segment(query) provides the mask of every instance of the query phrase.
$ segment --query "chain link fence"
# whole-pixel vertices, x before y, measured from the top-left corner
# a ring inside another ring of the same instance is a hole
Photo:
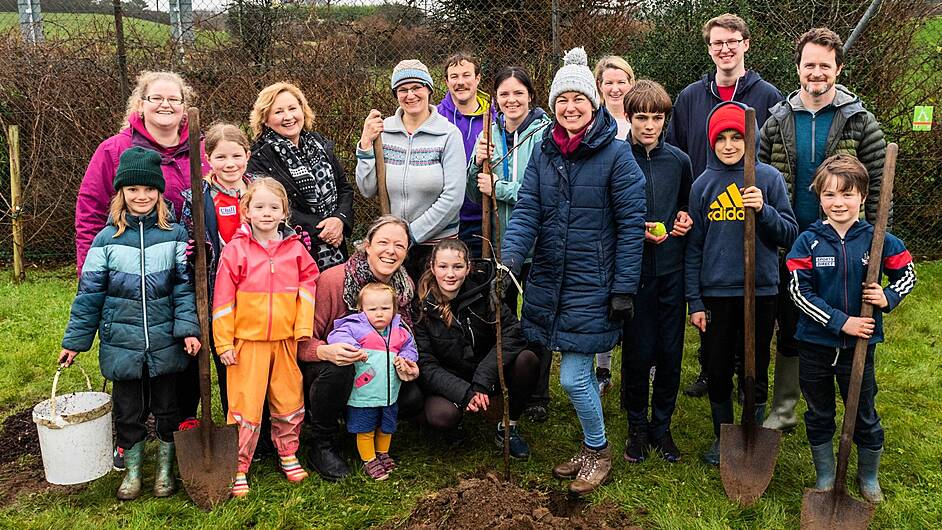
[[[196,90],[204,123],[221,120],[247,125],[248,113],[259,90],[274,81],[289,80],[301,85],[316,115],[315,128],[334,141],[351,181],[355,163],[354,151],[365,115],[374,107],[389,115],[397,105],[387,86],[392,67],[403,58],[417,58],[429,65],[437,83],[434,101],[445,95],[442,60],[455,51],[469,51],[483,60],[482,89],[488,89],[493,72],[505,65],[521,65],[530,72],[538,91],[535,104],[545,106],[547,90],[565,49],[585,45],[591,61],[610,53],[622,55],[632,64],[638,77],[658,80],[674,95],[713,66],[699,33],[704,21],[726,11],[737,12],[751,25],[752,37],[746,65],[787,93],[798,87],[792,52],[794,39],[808,28],[825,25],[847,38],[871,4],[867,1],[778,0],[726,2],[704,0],[395,0],[379,3],[374,0],[129,0],[120,4],[123,39],[117,38],[115,4],[112,0],[0,0],[0,179],[0,260],[8,260],[12,250],[9,167],[5,132],[8,125],[20,126],[24,203],[19,214],[25,225],[27,259],[33,262],[67,262],[74,258],[74,206],[79,184],[95,147],[121,128],[129,83],[142,70],[169,69],[179,72]],[[879,119],[889,139],[902,147],[897,173],[894,230],[918,257],[942,257],[942,135],[938,126],[929,132],[914,132],[912,122],[915,105],[938,105],[942,89],[942,7],[937,0],[886,0],[848,53],[841,81],[858,94]],[[373,202],[358,196],[354,204],[359,228],[379,211]]]

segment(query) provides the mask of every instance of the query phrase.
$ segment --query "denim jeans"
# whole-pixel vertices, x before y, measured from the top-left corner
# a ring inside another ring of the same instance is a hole
[[[595,354],[568,353],[563,352],[561,356],[560,369],[560,384],[567,393],[575,409],[583,430],[585,444],[592,448],[601,448],[607,444],[602,405],[598,389],[598,384],[594,369]]]
[[[854,348],[838,349],[799,341],[799,380],[801,390],[809,408],[804,416],[808,439],[811,445],[815,446],[831,442],[836,430],[835,418],[836,410],[834,382],[836,378],[842,401],[846,401],[851,372]],[[877,392],[874,371],[874,345],[869,345],[863,375],[853,439],[855,444],[866,449],[877,450],[883,447],[884,433],[879,416],[875,409],[875,396]]]

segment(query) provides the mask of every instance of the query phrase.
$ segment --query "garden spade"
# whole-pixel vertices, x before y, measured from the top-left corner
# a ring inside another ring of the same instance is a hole
[[[801,516],[801,528],[810,530],[825,529],[866,529],[873,515],[874,508],[871,504],[851,497],[846,489],[846,475],[858,408],[860,392],[869,339],[859,338],[855,346],[851,374],[842,425],[834,487],[830,490],[806,489],[803,498]],[[867,284],[879,281],[882,256],[893,186],[898,148],[897,144],[892,143],[887,146],[878,212],[870,250],[866,279]],[[873,305],[862,303],[860,317],[872,317]]]
[[[373,146],[379,203],[380,202],[381,215],[387,215],[391,213],[390,207],[390,203],[386,181],[386,171],[382,138],[380,133],[373,142]]]
[[[204,198],[202,194],[202,171],[200,141],[199,113],[197,108],[191,106],[188,110],[190,171],[192,195],[193,232],[195,257],[194,270],[196,289],[196,305],[201,333],[200,339],[201,347],[198,354],[201,407],[201,421],[199,427],[174,433],[178,465],[185,488],[191,499],[202,509],[208,511],[228,498],[238,465],[238,431],[235,425],[217,426],[213,423],[210,399],[210,364],[207,266],[205,244]]]
[[[745,506],[752,505],[764,492],[770,483],[779,449],[781,431],[761,427],[755,417],[755,295],[755,210],[744,207],[744,368],[745,372],[744,401],[741,425],[723,424],[720,431],[720,474],[727,496]],[[745,127],[744,188],[755,186],[755,169],[756,121],[754,109],[746,109]]]

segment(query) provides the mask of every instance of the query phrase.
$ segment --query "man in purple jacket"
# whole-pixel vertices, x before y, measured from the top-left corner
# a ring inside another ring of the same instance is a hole
[[[445,62],[446,84],[448,91],[437,107],[438,112],[461,131],[467,161],[474,155],[476,141],[483,129],[485,112],[489,110],[489,96],[485,93],[477,90],[481,79],[479,60],[468,53],[460,52],[448,58]],[[482,234],[482,209],[479,204],[465,196],[460,213],[459,238],[468,245],[473,257],[481,257],[482,240],[476,236]]]

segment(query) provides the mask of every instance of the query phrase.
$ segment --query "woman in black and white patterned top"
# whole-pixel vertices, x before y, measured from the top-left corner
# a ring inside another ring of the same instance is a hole
[[[312,237],[310,252],[321,271],[346,261],[347,253],[345,239],[350,236],[353,225],[353,191],[346,179],[344,171],[334,152],[334,144],[312,130],[313,113],[304,95],[297,86],[283,81],[267,86],[259,93],[250,115],[250,123],[256,138],[246,172],[256,176],[269,175],[285,186],[290,201],[292,225],[298,225]]]

